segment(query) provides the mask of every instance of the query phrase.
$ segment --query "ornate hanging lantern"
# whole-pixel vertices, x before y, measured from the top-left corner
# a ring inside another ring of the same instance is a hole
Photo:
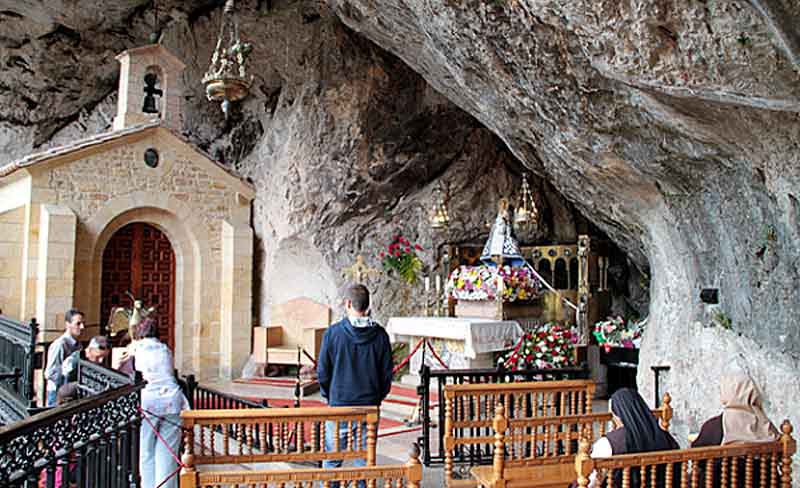
[[[246,68],[247,57],[252,50],[252,45],[241,41],[239,34],[239,27],[235,9],[234,0],[227,0],[225,4],[219,37],[208,70],[202,80],[206,88],[206,93],[209,100],[220,103],[227,120],[231,104],[248,96],[253,77],[247,75]]]
[[[448,227],[450,222],[448,210],[446,204],[446,196],[440,182],[433,191],[433,207],[430,214],[430,225],[432,229],[437,230],[443,229]]]
[[[514,221],[515,225],[519,228],[523,228],[536,229],[539,218],[539,213],[531,193],[526,174],[523,174],[522,179],[521,192],[518,204],[515,210]]]

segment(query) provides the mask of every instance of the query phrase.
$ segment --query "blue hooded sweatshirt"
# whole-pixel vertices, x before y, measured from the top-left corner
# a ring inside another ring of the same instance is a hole
[[[317,367],[318,379],[323,397],[327,399],[329,406],[378,406],[390,391],[393,373],[392,351],[387,332],[380,325],[370,319],[366,327],[354,327],[349,320],[345,318],[329,327],[325,333],[319,356]]]

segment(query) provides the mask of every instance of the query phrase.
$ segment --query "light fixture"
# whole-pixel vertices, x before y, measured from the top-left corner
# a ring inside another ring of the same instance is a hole
[[[205,86],[208,100],[220,103],[227,120],[232,102],[242,100],[248,95],[253,78],[247,75],[246,68],[247,57],[252,50],[252,45],[241,41],[239,34],[239,27],[235,9],[234,0],[227,0],[223,12],[223,17],[219,35],[209,68],[202,80]]]
[[[522,178],[521,193],[514,216],[514,223],[519,228],[536,229],[539,218],[539,213],[531,193],[526,174],[523,174]]]
[[[449,226],[450,220],[446,202],[446,195],[440,181],[433,191],[433,207],[430,214],[430,227],[435,230],[445,229]]]

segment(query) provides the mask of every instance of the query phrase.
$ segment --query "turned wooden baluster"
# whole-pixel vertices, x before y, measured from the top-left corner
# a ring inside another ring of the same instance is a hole
[[[671,397],[669,393],[665,393],[662,400],[661,411],[661,418],[659,423],[663,430],[668,431],[670,427],[670,422],[673,417],[673,410],[671,404]]]
[[[405,465],[406,469],[407,488],[419,488],[422,480],[422,466],[419,459],[420,451],[419,446],[415,443],[414,443],[409,454],[409,459]]]
[[[770,457],[770,488],[777,488],[778,476],[778,461],[777,457],[774,452]]]
[[[197,473],[194,466],[194,421],[187,422],[185,418],[183,421],[184,433],[184,451],[181,457],[181,462],[183,465],[180,472],[180,485],[184,487],[193,487],[197,486]]]
[[[721,486],[725,487],[727,486],[728,476],[729,459],[730,458],[726,457],[722,459],[721,466],[721,474],[720,478],[721,482]]]
[[[505,456],[504,452],[505,432],[508,426],[508,422],[505,416],[505,410],[502,404],[497,404],[495,410],[495,416],[493,422],[494,435],[493,472],[494,488],[505,488],[505,481],[503,479]]]
[[[781,472],[781,488],[790,488],[792,484],[792,457],[796,451],[796,442],[791,436],[793,429],[787,418],[787,420],[782,421],[781,430],[782,434],[780,440],[782,447]]]
[[[377,414],[368,414],[367,419],[366,447],[367,453],[367,466],[372,466],[376,465],[376,461],[377,431],[379,419]]]
[[[221,425],[223,432],[223,452],[226,457],[230,454],[229,447],[229,425],[225,424],[221,424]]]
[[[445,423],[444,427],[445,449],[445,476],[446,486],[450,486],[453,475],[453,451],[454,447],[453,442],[453,413],[454,399],[451,391],[446,391],[445,408]]]
[[[747,455],[745,462],[745,488],[752,488],[753,478],[753,459],[752,455]]]
[[[588,487],[589,481],[589,476],[593,469],[593,462],[589,454],[590,450],[590,441],[581,435],[578,447],[578,453],[575,458],[575,467],[577,475],[577,483],[580,488],[584,488]]]

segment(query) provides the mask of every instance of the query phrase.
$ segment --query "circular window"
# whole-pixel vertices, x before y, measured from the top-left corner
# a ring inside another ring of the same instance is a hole
[[[144,161],[147,166],[152,168],[156,168],[159,163],[159,153],[154,148],[150,148],[145,151],[144,156]]]

